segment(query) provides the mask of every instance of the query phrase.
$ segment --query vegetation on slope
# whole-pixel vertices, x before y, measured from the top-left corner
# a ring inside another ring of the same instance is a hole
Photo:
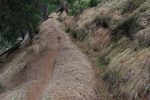
[[[114,94],[114,98],[118,100],[129,100],[146,99],[146,100],[150,99],[150,85],[149,87],[150,71],[149,73],[150,68],[149,64],[150,58],[150,44],[149,31],[150,27],[149,23],[150,13],[150,1],[148,0],[102,0],[101,4],[99,4],[96,8],[87,10],[80,15],[74,18],[68,18],[65,22],[67,29],[72,37],[76,40],[80,47],[84,48],[87,53],[91,55],[96,55],[97,60],[95,62],[99,62],[97,65],[101,67],[105,67],[106,70],[102,77],[107,84],[109,90]],[[82,38],[82,42],[81,39],[79,39]]]

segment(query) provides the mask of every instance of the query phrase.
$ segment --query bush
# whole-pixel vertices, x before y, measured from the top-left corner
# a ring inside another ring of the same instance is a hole
[[[108,23],[110,19],[111,18],[105,17],[103,17],[97,16],[93,21],[94,24],[95,22],[97,28],[98,27],[109,28],[109,23]]]
[[[89,3],[89,7],[96,7],[98,4],[99,3],[101,2],[98,0],[90,0]]]
[[[80,0],[76,2],[70,2],[71,7],[70,8],[71,12],[70,10],[70,15],[77,15],[81,13],[82,13],[83,10],[89,7],[96,7],[98,4],[99,2],[100,4],[101,0],[95,0],[85,1],[87,0],[84,1]]]
[[[107,55],[103,55],[99,57],[98,57],[96,61],[97,66],[100,67],[104,67],[104,68],[108,66],[110,62],[110,60],[105,57]]]
[[[0,46],[1,50],[0,48],[0,54],[6,50],[6,49],[11,47],[12,43],[13,42],[8,42],[7,40],[0,36]]]
[[[69,14],[72,15],[77,15],[81,13],[82,13],[83,10],[87,8],[88,8],[88,2],[84,1],[80,1],[77,5],[77,3],[71,5],[70,11]]]
[[[133,35],[140,30],[141,30],[142,27],[136,22],[136,17],[132,16],[128,18],[123,21],[113,29],[112,30],[110,33],[111,33],[112,39],[112,40],[116,40],[115,41],[119,39],[121,36],[122,35],[126,36],[127,37],[131,40],[133,40]]]
[[[82,41],[85,39],[88,34],[89,33],[87,33],[83,30],[73,30],[75,31],[71,31],[70,34],[72,37],[72,38],[77,40]],[[69,31],[70,31],[70,30],[69,29]]]

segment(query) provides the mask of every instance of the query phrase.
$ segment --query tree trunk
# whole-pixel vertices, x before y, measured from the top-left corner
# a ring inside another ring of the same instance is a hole
[[[25,37],[28,32],[26,32],[28,31],[24,29],[26,28],[22,28],[20,32],[22,39],[24,40]]]
[[[67,0],[59,0],[59,10],[57,10],[57,14],[60,10],[61,14],[64,10],[68,16],[69,11],[68,7],[68,3]]]
[[[32,42],[33,38],[34,40],[35,35],[34,31],[35,30],[31,29],[29,31],[29,36]]]
[[[43,1],[43,17],[44,21],[48,19],[48,7]]]
[[[0,57],[1,57],[6,54],[6,58],[7,57],[16,50],[19,49],[20,45],[22,41],[23,40],[18,40],[13,47],[10,48],[5,51],[1,54],[0,53]]]

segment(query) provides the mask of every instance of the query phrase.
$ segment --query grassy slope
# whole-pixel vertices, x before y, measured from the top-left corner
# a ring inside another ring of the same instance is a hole
[[[121,99],[150,99],[150,46],[150,32],[149,34],[150,26],[149,22],[150,20],[150,1],[148,0],[102,0],[101,4],[95,8],[90,9],[86,10],[79,16],[75,18],[71,17],[65,21],[66,27],[66,31],[70,33],[70,34],[80,45],[87,53],[94,56],[94,60],[99,67],[106,67],[106,71],[102,77],[107,84],[110,92],[114,93],[114,97],[117,99],[123,98]]]

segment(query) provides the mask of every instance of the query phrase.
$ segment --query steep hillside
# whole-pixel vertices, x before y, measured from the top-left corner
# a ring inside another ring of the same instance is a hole
[[[32,42],[11,54],[0,66],[0,100],[106,100],[110,100],[111,96],[108,92],[105,86],[102,82],[97,82],[95,72],[95,70],[92,65],[87,58],[77,47],[70,39],[67,33],[64,32],[64,26],[56,20],[58,14],[53,14],[55,15],[51,15],[49,19],[41,24],[40,28],[40,32],[35,38]]]
[[[150,0],[102,0],[100,4],[97,7],[85,10],[81,15],[74,17],[69,17],[65,20],[66,30],[79,46],[79,47],[83,48],[86,53],[90,55],[90,56],[97,65],[98,67],[106,69],[103,75],[101,76],[106,83],[110,92],[114,94],[114,98],[118,100],[149,100],[150,98],[150,40]]]

